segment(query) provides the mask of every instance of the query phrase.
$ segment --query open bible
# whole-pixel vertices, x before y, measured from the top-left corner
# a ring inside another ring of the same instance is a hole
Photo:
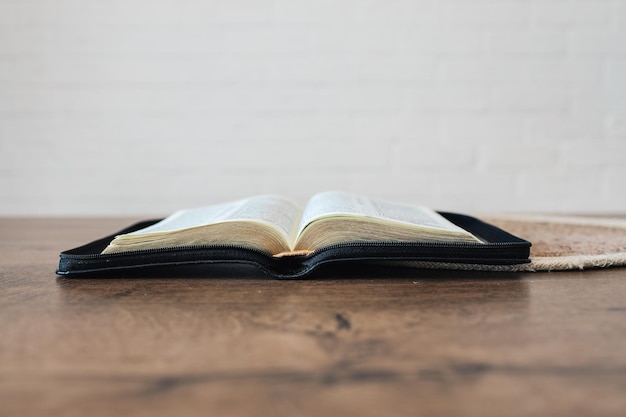
[[[232,245],[255,248],[276,256],[309,254],[318,249],[342,243],[373,242],[409,242],[413,241],[432,242],[482,242],[477,237],[446,219],[431,209],[371,199],[367,197],[338,192],[324,192],[312,197],[303,210],[290,200],[280,196],[259,196],[228,203],[201,208],[180,211],[149,227],[127,234],[119,235],[105,248],[104,253],[203,245]]]
[[[323,264],[348,261],[423,262],[444,266],[451,264],[511,264],[528,262],[530,243],[473,217],[459,214],[439,212],[423,207],[380,200],[342,192],[325,192],[314,195],[302,208],[285,197],[265,195],[199,208],[178,211],[165,219],[143,222],[112,235],[60,254],[59,275],[99,271],[122,270],[167,265],[226,263],[254,264],[275,277],[295,277],[304,276]]]

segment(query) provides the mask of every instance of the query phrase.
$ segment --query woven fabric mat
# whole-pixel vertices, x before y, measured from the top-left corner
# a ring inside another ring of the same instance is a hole
[[[487,265],[423,262],[406,262],[406,266],[421,268],[516,272],[531,272],[587,269],[626,266],[626,219],[542,216],[477,216],[480,218],[532,243],[530,263],[517,265]]]
[[[526,217],[493,217],[484,219],[516,235],[532,242],[531,253],[531,264],[516,266],[513,270],[524,271],[540,271],[584,269],[626,265],[626,219],[591,218],[579,217],[549,217],[530,216]]]

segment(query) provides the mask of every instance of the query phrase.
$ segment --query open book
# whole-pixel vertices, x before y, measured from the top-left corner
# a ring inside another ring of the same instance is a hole
[[[129,226],[118,232],[87,243],[81,246],[61,252],[57,275],[79,275],[93,273],[131,273],[135,271],[148,271],[153,268],[234,264],[254,266],[275,278],[302,278],[328,265],[349,265],[356,268],[374,263],[389,265],[428,268],[483,269],[499,270],[504,266],[530,262],[530,242],[471,216],[456,213],[436,212],[427,208],[370,199],[362,196],[338,192],[327,192],[314,195],[302,209],[285,197],[260,196],[207,207],[180,211],[162,220],[146,220]]]
[[[180,211],[151,226],[129,233],[116,236],[104,250],[103,254],[165,248],[192,247],[218,245],[245,247],[261,250],[276,257],[295,255],[307,255],[318,250],[338,244],[373,242],[456,242],[481,243],[480,239],[431,209],[371,199],[366,197],[340,192],[326,192],[314,195],[302,209],[288,199],[277,196],[259,196],[228,203]]]

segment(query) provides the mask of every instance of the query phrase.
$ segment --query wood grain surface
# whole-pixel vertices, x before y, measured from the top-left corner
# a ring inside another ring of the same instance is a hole
[[[137,219],[1,219],[0,224],[0,416],[58,415],[69,416],[161,416],[186,415],[245,416],[533,416],[626,416],[626,269],[620,268],[581,272],[516,274],[390,269],[327,269],[304,281],[272,281],[254,270],[225,266],[152,271],[131,279],[127,276],[76,278],[60,278],[54,274],[59,252],[118,230]]]

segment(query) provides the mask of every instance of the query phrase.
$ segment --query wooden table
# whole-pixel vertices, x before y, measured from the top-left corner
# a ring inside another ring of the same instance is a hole
[[[54,274],[59,252],[118,230],[134,219],[2,219],[0,223],[0,416],[54,415],[73,416],[168,416],[183,415],[226,416],[481,416],[622,416],[626,415],[626,268],[564,273],[514,274],[393,270],[328,270],[307,281],[272,281],[254,271],[225,267],[169,271],[137,278],[60,278]]]

